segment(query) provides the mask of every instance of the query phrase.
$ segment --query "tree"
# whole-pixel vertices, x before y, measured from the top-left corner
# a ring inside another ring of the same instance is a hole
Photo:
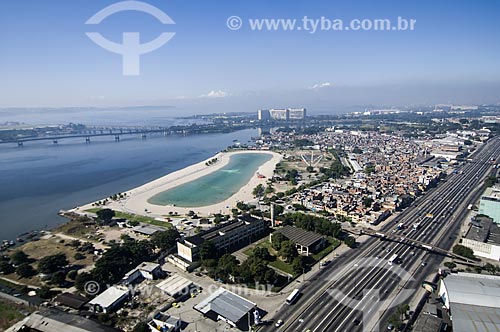
[[[286,237],[280,233],[273,233],[271,237],[271,244],[274,249],[278,251],[280,251],[282,242],[286,240]]]
[[[64,285],[66,281],[66,278],[64,272],[60,271],[54,273],[49,281],[53,284],[60,286]]]
[[[68,264],[68,261],[65,254],[63,253],[53,255],[44,257],[38,261],[38,270],[42,273],[48,274],[49,273],[53,273],[57,271],[64,266]]]
[[[85,286],[87,282],[91,281],[95,281],[93,276],[88,272],[85,272],[78,274],[75,279],[75,287],[82,292],[85,291]]]
[[[14,252],[11,256],[11,260],[14,265],[20,265],[28,262],[28,255],[27,255],[21,250]]]
[[[72,280],[75,280],[78,274],[78,271],[76,270],[70,270],[67,275],[68,278]]]
[[[355,247],[356,242],[355,238],[351,236],[347,236],[344,240],[344,242],[348,247],[353,248]]]
[[[4,274],[4,275],[13,273],[15,272],[15,268],[10,264],[7,262],[4,261],[0,263],[0,273]]]
[[[294,273],[294,274],[298,275],[304,272],[304,270],[306,266],[305,257],[303,256],[298,256],[294,258],[292,262],[292,269]]]
[[[473,250],[469,248],[458,244],[453,247],[453,253],[474,260],[475,258]]]
[[[156,232],[156,233],[152,235],[150,242],[157,248],[163,251],[168,250],[173,248],[176,244],[177,239],[179,239],[180,235],[176,228],[172,227],[162,232]]]
[[[201,244],[200,249],[200,256],[202,260],[212,259],[216,257],[217,256],[216,252],[216,248],[212,241],[205,241]]]
[[[294,244],[290,241],[286,240],[281,243],[281,248],[279,251],[280,256],[284,258],[286,262],[291,263],[294,258],[298,256],[298,253],[296,248]]]
[[[446,262],[445,261],[444,266],[450,269],[451,270],[453,270],[457,265],[453,262]]]
[[[36,274],[36,270],[34,270],[32,266],[26,263],[23,263],[16,268],[16,274],[21,278],[29,278],[35,275]]]
[[[258,258],[264,260],[268,261],[269,260],[271,256],[267,248],[259,247],[255,247],[252,252],[253,256]]]
[[[264,195],[264,188],[262,184],[259,184],[254,188],[252,192],[253,196],[258,197],[260,197]]]
[[[486,271],[492,274],[495,274],[496,272],[496,267],[492,264],[490,263],[486,263],[483,267]]]
[[[272,269],[270,268],[265,272],[264,277],[264,281],[268,284],[274,284],[276,280],[277,276],[276,272]]]
[[[115,211],[114,211],[110,209],[102,209],[96,212],[96,213],[99,220],[105,223],[109,223],[115,215]]]
[[[365,173],[370,174],[375,172],[375,166],[366,166],[365,169]]]
[[[37,295],[41,298],[46,299],[50,299],[52,296],[52,292],[49,287],[48,287],[44,285],[36,291]]]
[[[364,152],[358,147],[356,147],[351,151],[355,154],[361,154]]]
[[[87,257],[83,254],[79,252],[77,252],[76,254],[75,252],[74,259],[77,260],[81,260],[86,258]]]
[[[363,206],[366,208],[370,208],[372,205],[374,201],[371,197],[364,197],[362,201],[363,202]]]
[[[135,325],[132,331],[133,332],[149,332],[150,330],[150,329],[147,323],[143,322],[140,322],[136,325]]]
[[[306,169],[307,172],[312,173],[314,170],[315,169],[311,166],[307,166]]]
[[[224,254],[219,260],[216,269],[216,275],[221,278],[226,279],[229,275],[233,276],[233,277],[237,275],[237,271],[239,263],[239,262],[236,258],[236,257],[230,254]]]

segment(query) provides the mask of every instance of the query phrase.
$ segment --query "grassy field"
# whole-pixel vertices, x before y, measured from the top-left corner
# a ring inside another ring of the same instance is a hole
[[[70,264],[75,264],[84,266],[93,265],[93,255],[85,253],[85,258],[81,260],[76,260],[73,256],[77,253],[76,249],[68,245],[71,240],[62,240],[58,237],[55,236],[48,239],[41,239],[37,241],[28,242],[15,250],[21,250],[28,255],[28,257],[34,261],[31,265],[36,269],[38,264],[35,262],[44,257],[60,253],[64,253]],[[17,274],[13,273],[5,276],[6,278],[29,285],[40,287],[42,283],[36,275],[30,278],[19,278]]]
[[[340,245],[341,243],[340,241],[334,238],[329,238],[328,241],[329,242],[328,246],[323,249],[323,250],[311,256],[317,262],[321,260],[321,259],[325,257]]]
[[[25,317],[21,312],[28,312],[29,310],[27,307],[20,305],[1,299],[0,300],[0,331],[5,331],[9,327],[15,323],[21,320]]]
[[[157,220],[151,217],[133,214],[123,212],[119,211],[115,211],[115,217],[118,218],[123,218],[132,221],[136,221],[138,222],[150,224],[167,228],[173,227],[170,223]],[[86,210],[87,212],[96,213],[102,209],[100,208],[94,208]]]
[[[283,261],[278,257],[278,253],[272,247],[270,242],[266,239],[256,244],[256,246],[247,249],[242,252],[249,257],[252,253],[255,247],[267,248],[271,255],[276,256],[275,260],[268,263],[271,266],[289,274],[294,275],[291,264],[287,263]],[[332,238],[328,239],[329,244],[321,251],[315,254],[310,256],[314,261],[313,264],[319,261],[330,253],[341,244],[339,240]]]
[[[278,256],[278,254],[275,249],[272,248],[271,244],[268,239],[268,237],[266,237],[263,241],[259,242],[255,247],[253,247],[246,249],[243,253],[249,257],[252,253],[254,248],[256,247],[267,248],[270,254],[276,257],[277,258],[273,261],[268,262],[268,265],[280,270],[291,275],[294,275],[291,264],[285,262],[281,260]]]
[[[84,223],[76,221],[70,221],[59,226],[52,231],[52,233],[61,233],[75,237],[84,238],[88,235],[94,235],[97,229],[95,225],[85,225]]]

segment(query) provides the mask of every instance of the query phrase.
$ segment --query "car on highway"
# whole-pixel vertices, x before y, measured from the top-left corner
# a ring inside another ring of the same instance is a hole
[[[283,325],[283,320],[279,319],[281,320],[279,320],[275,323],[275,327],[279,327]]]

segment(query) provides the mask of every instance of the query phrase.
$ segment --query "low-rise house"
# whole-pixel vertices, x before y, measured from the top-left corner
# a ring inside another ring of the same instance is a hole
[[[89,302],[92,311],[97,312],[109,313],[118,310],[129,297],[130,296],[130,292],[128,288],[123,286],[111,286],[102,293]]]

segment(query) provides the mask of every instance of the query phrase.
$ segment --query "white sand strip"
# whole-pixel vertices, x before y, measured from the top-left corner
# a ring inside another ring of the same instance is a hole
[[[164,220],[170,211],[184,215],[190,210],[194,211],[199,215],[207,216],[216,213],[222,213],[226,214],[240,201],[248,202],[254,198],[252,194],[253,189],[259,184],[265,185],[267,180],[272,177],[276,166],[282,159],[282,155],[271,151],[251,150],[242,150],[240,151],[222,152],[208,159],[180,170],[176,171],[126,192],[126,198],[119,201],[112,201],[105,207],[120,211],[153,217]],[[169,205],[162,206],[149,203],[148,200],[152,197],[160,193],[185,183],[189,182],[220,169],[229,163],[230,156],[238,153],[266,153],[272,155],[272,159],[264,163],[258,168],[257,173],[265,176],[265,178],[258,178],[255,173],[248,183],[241,188],[238,192],[222,202],[210,206],[185,208]],[[91,203],[76,209],[81,212],[94,207]],[[208,166],[204,163],[216,157],[218,160],[216,164]]]

